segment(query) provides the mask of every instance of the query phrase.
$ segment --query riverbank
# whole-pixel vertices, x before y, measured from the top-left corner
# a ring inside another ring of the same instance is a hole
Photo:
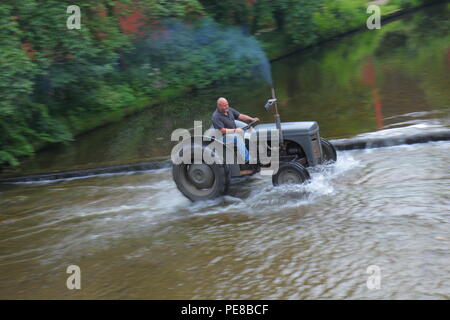
[[[109,124],[120,121],[127,117],[135,114],[149,108],[154,107],[190,93],[191,88],[185,87],[175,89],[171,88],[162,89],[154,98],[143,97],[134,104],[122,109],[97,115],[93,117],[89,115],[84,119],[80,119],[75,126],[73,123],[66,123],[74,128],[73,135],[77,136],[91,131]],[[367,31],[366,24],[344,30],[340,30],[340,32],[323,39],[319,39],[312,44],[305,46],[301,44],[295,44],[290,41],[287,34],[278,30],[273,30],[266,32],[261,32],[255,36],[270,62],[273,62],[280,59],[300,51],[314,47],[330,41],[350,35],[356,32]],[[374,4],[379,4],[381,9],[381,24],[386,23],[402,16],[432,5],[436,5],[440,2],[445,2],[448,0],[439,0],[434,2],[406,8],[402,8],[397,4],[392,4],[388,1],[383,1],[379,3],[373,1]],[[42,144],[36,151],[41,150],[50,145],[46,144]]]
[[[122,109],[104,113],[93,117],[89,117],[80,120],[78,125],[74,127],[74,136],[88,132],[100,127],[122,120],[127,117],[148,108],[156,106],[190,93],[191,88],[185,87],[173,89],[171,88],[162,89],[155,98],[143,97],[134,104]],[[254,35],[267,56],[270,63],[300,51],[308,49],[336,39],[348,36],[356,32],[360,32],[367,31],[367,25],[361,25],[340,32],[327,38],[316,40],[318,41],[306,46],[299,44],[294,44],[285,33],[275,30]],[[391,4],[387,1],[372,1],[372,3],[380,5],[381,11],[381,23],[387,23],[406,14],[411,13],[447,0],[437,1],[408,8],[402,8],[397,4]],[[46,147],[44,145],[40,149]]]
[[[170,88],[162,89],[157,96],[150,98],[144,96],[140,102],[123,109],[98,115],[95,117],[89,117],[81,120],[76,128],[73,132],[74,136],[80,135],[112,123],[120,121],[143,110],[160,105],[189,93],[191,89],[187,87],[174,89]],[[287,34],[279,30],[263,31],[255,36],[270,62],[273,62],[280,59],[300,51],[305,50],[342,37],[348,36],[356,32],[367,31],[367,26],[363,24],[343,30],[324,39],[319,39],[312,44],[305,46],[301,44],[296,44],[292,42]],[[446,2],[449,0],[439,0],[425,4],[403,8],[398,4],[393,4],[389,1],[372,1],[372,3],[379,5],[381,10],[381,24],[386,23],[402,16],[442,2]],[[49,145],[42,145],[41,149]]]
[[[264,49],[270,61],[272,62],[300,51],[308,49],[336,39],[351,35],[352,33],[367,31],[367,27],[364,23],[363,25],[351,26],[346,30],[341,30],[340,32],[323,39],[319,39],[312,44],[305,46],[299,44],[295,44],[290,41],[288,35],[277,30],[272,30],[267,32],[263,32],[256,36]],[[434,2],[403,8],[397,4],[392,4],[388,1],[372,1],[372,3],[380,6],[381,12],[381,26],[385,23],[390,22],[406,14],[412,13],[421,9],[441,3],[448,2],[448,0],[439,0]],[[367,18],[371,15],[367,14]]]
[[[165,103],[171,99],[175,99],[189,93],[190,88],[181,88],[173,89],[170,88],[166,89],[162,89],[158,96],[151,98],[144,98],[139,102],[124,109],[118,110],[94,117],[88,117],[79,122],[80,124],[74,132],[74,136],[80,135],[112,123],[120,121],[127,117],[149,108]],[[278,30],[273,30],[266,32],[261,32],[255,36],[261,46],[266,54],[269,61],[273,62],[280,59],[300,51],[305,50],[342,37],[348,36],[356,32],[368,31],[366,24],[355,27],[351,27],[346,30],[342,30],[338,33],[323,39],[319,39],[312,44],[305,46],[301,44],[295,44],[290,41],[289,36],[285,33]],[[381,23],[387,23],[406,14],[412,13],[428,6],[435,5],[440,2],[447,2],[443,0],[402,9],[401,5],[389,3],[391,1],[372,1],[372,3],[380,6],[381,12]],[[49,145],[43,145],[41,149]]]

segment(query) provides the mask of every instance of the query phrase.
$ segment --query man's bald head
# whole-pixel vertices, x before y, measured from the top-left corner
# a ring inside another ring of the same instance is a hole
[[[223,113],[227,112],[229,107],[227,99],[226,99],[222,97],[217,100],[217,109],[221,112]]]

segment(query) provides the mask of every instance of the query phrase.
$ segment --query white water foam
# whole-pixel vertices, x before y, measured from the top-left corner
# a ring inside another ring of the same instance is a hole
[[[392,128],[371,132],[359,134],[354,137],[359,138],[372,138],[391,137],[395,137],[405,135],[409,135],[421,133],[425,132],[436,131],[443,129],[447,129],[447,127],[443,125],[441,121],[437,120],[413,120],[402,123],[405,124],[412,124],[410,125],[396,128]],[[398,123],[394,125],[399,125]]]
[[[384,120],[394,119],[398,118],[407,117],[415,118],[427,116],[427,115],[438,114],[444,113],[445,111],[438,110],[434,110],[432,111],[423,111],[407,113],[399,115],[392,116],[384,118]]]
[[[317,201],[320,197],[329,196],[335,193],[335,180],[347,172],[356,168],[360,165],[359,161],[355,160],[349,152],[338,152],[338,161],[334,164],[322,165],[309,169],[311,176],[311,181],[301,185],[289,185],[273,186],[270,178],[262,177],[259,175],[254,176],[250,181],[244,182],[245,186],[243,187],[251,190],[249,195],[241,198],[239,194],[227,195],[222,198],[218,199],[193,203],[186,208],[190,213],[204,215],[238,212],[252,215],[267,212],[279,211],[281,209],[295,208],[312,204]]]
[[[157,168],[159,169],[154,169],[135,171],[128,171],[111,173],[95,174],[90,174],[81,176],[66,178],[47,179],[31,181],[6,182],[3,184],[20,185],[46,184],[65,182],[68,182],[82,179],[99,178],[132,175],[140,173],[146,173],[166,171],[171,168]]]

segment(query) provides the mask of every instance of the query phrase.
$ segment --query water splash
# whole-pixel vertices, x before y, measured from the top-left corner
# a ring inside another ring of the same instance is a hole
[[[273,186],[270,178],[255,175],[251,179],[232,185],[232,193],[220,199],[198,202],[190,205],[187,209],[190,214],[206,215],[226,213],[240,213],[244,212],[249,215],[258,215],[267,213],[278,212],[288,209],[296,208],[313,204],[318,201],[323,197],[329,196],[335,194],[335,180],[350,171],[360,166],[360,163],[351,156],[348,152],[338,153],[338,161],[334,164],[317,166],[309,169],[312,178],[310,182],[300,185],[289,185]],[[248,195],[241,196],[246,193],[250,188]]]

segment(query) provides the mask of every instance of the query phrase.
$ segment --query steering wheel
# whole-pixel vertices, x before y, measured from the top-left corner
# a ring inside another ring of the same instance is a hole
[[[260,120],[255,120],[251,122],[246,125],[247,126],[242,127],[242,130],[246,131],[247,130],[251,128],[255,123],[259,121]]]

